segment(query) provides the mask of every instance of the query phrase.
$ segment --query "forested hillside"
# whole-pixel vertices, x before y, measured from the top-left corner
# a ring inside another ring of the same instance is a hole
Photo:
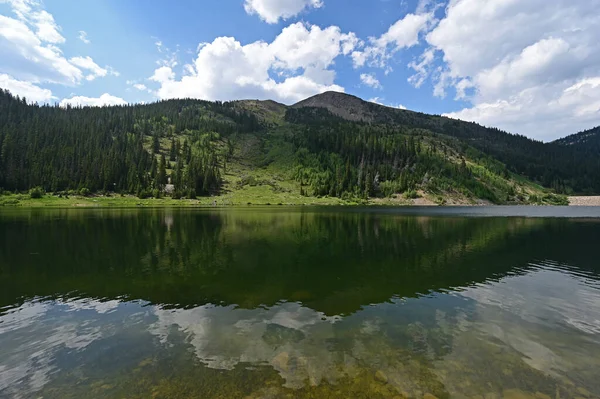
[[[554,143],[560,146],[566,147],[570,147],[580,153],[586,154],[591,157],[597,156],[600,152],[600,126],[595,128],[571,135],[555,141]]]
[[[221,168],[227,155],[226,143],[232,134],[258,130],[258,121],[254,116],[234,110],[231,103],[215,103],[192,100],[174,100],[145,105],[105,107],[90,107],[75,109],[46,106],[28,105],[24,99],[16,98],[0,89],[0,188],[21,191],[37,186],[52,192],[70,189],[135,193],[141,195],[152,189],[162,191],[167,183],[167,169],[173,169],[171,178],[182,195],[204,195],[219,189],[221,182]]]
[[[333,114],[346,120],[425,129],[438,134],[454,137],[505,164],[510,171],[528,178],[561,193],[600,193],[600,133],[597,128],[551,143],[544,143],[530,139],[524,136],[508,133],[495,128],[487,128],[477,124],[448,118],[392,108],[364,101],[356,97],[340,93],[330,92],[307,99],[293,106],[297,108],[324,108]],[[579,145],[567,146],[573,141],[578,141]]]
[[[598,156],[588,152],[585,160],[577,160],[577,151],[571,146],[541,143],[474,124],[380,106],[344,94],[326,93],[290,107],[270,101],[210,102],[190,99],[165,101],[144,105],[74,108],[32,105],[0,89],[0,187],[3,192],[45,192],[57,194],[76,193],[83,195],[119,193],[143,198],[169,196],[175,199],[209,196],[226,203],[242,203],[240,198],[260,197],[258,202],[303,203],[302,198],[334,198],[345,201],[379,200],[400,202],[423,196],[436,203],[466,203],[486,200],[495,203],[563,203],[551,191],[600,191]],[[544,189],[534,182],[540,182],[551,190]]]
[[[516,186],[510,183],[510,175],[505,166],[472,148],[466,147],[461,152],[461,144],[455,140],[439,137],[426,130],[413,128],[345,121],[332,115],[328,111],[311,108],[290,108],[286,115],[286,121],[303,127],[300,133],[295,135],[293,140],[297,149],[297,178],[308,186],[312,195],[349,196],[358,194],[366,197],[389,196],[395,193],[405,193],[409,196],[414,195],[413,190],[420,189],[433,193],[442,194],[452,192],[473,198],[486,199],[493,202],[514,201],[517,195]]]

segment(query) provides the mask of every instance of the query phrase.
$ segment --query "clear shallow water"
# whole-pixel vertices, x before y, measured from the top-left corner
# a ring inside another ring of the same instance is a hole
[[[322,398],[433,397],[442,398],[600,398],[600,266],[598,244],[600,224],[594,209],[554,208],[400,209],[250,209],[242,210],[17,210],[0,212],[0,397],[5,398],[212,398]]]

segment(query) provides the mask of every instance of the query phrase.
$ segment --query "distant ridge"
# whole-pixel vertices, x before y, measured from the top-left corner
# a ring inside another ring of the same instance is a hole
[[[583,150],[590,151],[592,150],[598,152],[600,155],[600,126],[587,130],[583,131],[579,133],[573,134],[557,140],[553,143],[564,146],[569,146]]]

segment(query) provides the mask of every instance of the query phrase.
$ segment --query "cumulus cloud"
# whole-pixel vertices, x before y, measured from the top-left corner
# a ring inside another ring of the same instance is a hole
[[[0,53],[3,55],[3,70],[18,78],[35,82],[44,81],[55,83],[72,84],[78,83],[83,77],[82,71],[67,60],[59,49],[52,45],[44,44],[25,22],[15,19],[0,15]]]
[[[86,44],[90,44],[92,42],[88,39],[87,32],[83,31],[79,31],[79,35],[78,37],[82,42]]]
[[[61,107],[72,106],[79,106],[83,107],[88,106],[97,107],[119,105],[127,105],[127,102],[121,98],[105,93],[98,98],[82,96],[75,96],[61,100],[60,105]]]
[[[540,139],[549,140],[600,124],[600,96],[595,86],[600,76],[600,43],[597,39],[600,35],[600,3],[596,1],[574,0],[558,0],[551,3],[541,0],[518,1],[514,0],[492,0],[485,2],[474,0],[454,0],[448,4],[445,15],[426,37],[429,46],[418,61],[408,65],[417,72],[410,80],[417,87],[429,76],[433,79],[436,95],[444,96],[448,90],[456,90],[456,97],[470,101],[473,105],[448,116],[494,126]],[[437,67],[432,54],[436,54],[440,61]]]
[[[84,78],[90,79],[109,74],[117,75],[116,71],[109,67],[99,68],[107,72],[99,75],[100,69],[94,69],[91,74],[85,75],[81,68],[87,69],[77,62],[83,59],[91,61],[91,57],[75,57],[69,60],[64,57],[62,49],[58,47],[66,42],[65,38],[61,34],[61,28],[55,21],[53,16],[42,8],[42,4],[38,2],[29,0],[5,0],[10,6],[15,17],[0,15],[0,56],[2,60],[2,71],[21,81],[27,81],[34,84],[45,83],[52,83],[68,85],[75,85],[81,83]],[[86,65],[97,65],[92,61]]]
[[[382,89],[382,86],[378,79],[372,74],[368,74],[364,73],[360,75],[361,82],[366,85],[373,88],[378,89]]]
[[[17,95],[21,97],[25,97],[28,101],[43,103],[55,98],[50,90],[41,88],[29,82],[17,80],[6,74],[0,74],[0,88],[8,90],[14,95]]]
[[[263,20],[270,24],[278,23],[280,19],[285,20],[295,16],[306,9],[315,8],[319,8],[323,6],[323,0],[245,0],[244,7],[247,13],[252,15],[256,14]]]
[[[335,71],[330,68],[338,56],[350,54],[359,41],[353,33],[342,33],[338,27],[333,26],[323,29],[319,27],[296,23],[287,27],[270,43],[259,41],[243,45],[233,37],[220,37],[209,43],[199,45],[197,57],[193,64],[185,65],[183,75],[179,80],[171,67],[165,65],[156,69],[150,80],[160,84],[157,94],[160,99],[189,97],[211,100],[225,100],[249,98],[272,99],[286,103],[292,103],[318,93],[330,90],[343,91],[342,87],[334,83]]]

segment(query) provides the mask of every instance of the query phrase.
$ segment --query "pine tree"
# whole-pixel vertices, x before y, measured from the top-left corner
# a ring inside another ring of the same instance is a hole
[[[157,172],[154,182],[154,188],[159,190],[160,192],[164,191],[165,185],[167,183],[166,166],[166,160],[164,155],[161,155],[160,161]]]
[[[172,138],[171,143],[170,153],[170,157],[169,160],[171,161],[175,161],[177,157],[177,150],[175,138]]]
[[[160,151],[160,143],[159,139],[158,134],[155,133],[153,136],[152,148],[154,154],[158,154]]]

